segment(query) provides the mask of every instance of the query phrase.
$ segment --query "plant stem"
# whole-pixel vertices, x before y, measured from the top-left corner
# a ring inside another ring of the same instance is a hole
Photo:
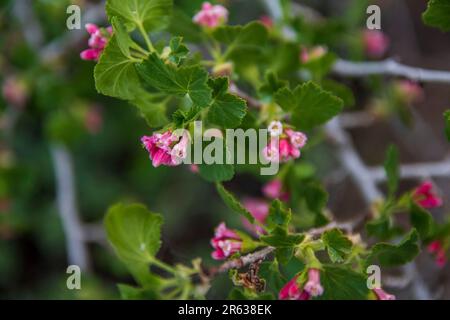
[[[151,258],[150,261],[150,263],[167,272],[175,275],[176,273],[177,275],[177,271],[173,268],[165,263],[156,258]]]
[[[155,48],[154,48],[152,43],[147,33],[142,24],[143,23],[138,23],[137,26],[145,41],[150,52],[156,51],[155,50]]]

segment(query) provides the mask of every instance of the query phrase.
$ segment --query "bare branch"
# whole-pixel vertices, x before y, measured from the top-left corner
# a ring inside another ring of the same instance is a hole
[[[339,121],[342,128],[348,129],[364,127],[368,127],[373,124],[377,121],[377,117],[373,114],[369,112],[365,111],[353,111],[355,112],[350,112],[342,113],[339,118]]]
[[[402,64],[390,58],[386,60],[378,62],[354,62],[341,59],[337,60],[333,68],[334,73],[341,76],[358,77],[366,77],[372,75],[387,75],[404,77],[416,81],[427,82],[450,83],[450,72],[445,71],[431,70],[408,66]]]
[[[66,237],[66,245],[68,253],[68,263],[78,265],[81,269],[85,271],[89,269],[89,264],[87,248],[85,246],[83,228],[78,214],[73,170],[71,155],[64,145],[53,145],[51,148],[51,154],[54,166],[56,181],[56,188],[58,211],[61,218],[63,227]]]
[[[26,41],[29,45],[35,49],[38,49],[42,44],[44,40],[43,32],[40,24],[33,12],[33,5],[31,0],[15,0],[13,7],[13,12],[16,17],[19,21],[22,27],[23,32]]]
[[[213,269],[210,273],[211,277],[217,274],[226,272],[231,269],[238,269],[255,262],[260,260],[264,260],[268,255],[272,253],[276,248],[270,246],[246,255],[236,259],[231,260],[226,262],[216,269]]]
[[[420,179],[436,177],[450,177],[450,159],[448,159],[443,161],[426,163],[408,164],[404,164],[400,166],[400,174],[401,178],[406,179]],[[386,180],[384,168],[379,167],[369,169],[370,174],[373,180],[377,182],[381,182]]]
[[[341,164],[348,172],[354,182],[361,191],[364,198],[368,204],[370,204],[383,198],[382,194],[378,189],[370,173],[357,152],[356,151],[348,134],[342,128],[339,122],[339,118],[335,118],[326,124],[325,129],[328,137],[337,147],[337,151]]]

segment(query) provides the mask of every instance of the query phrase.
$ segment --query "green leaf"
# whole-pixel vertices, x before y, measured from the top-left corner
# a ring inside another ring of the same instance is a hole
[[[323,233],[321,238],[327,250],[329,256],[332,262],[334,263],[338,262],[339,263],[343,262],[346,256],[351,253],[352,246],[352,242],[343,234],[341,230],[337,229],[333,229]]]
[[[433,220],[431,214],[426,210],[411,200],[410,205],[409,213],[411,225],[417,230],[419,234],[421,239],[426,239],[430,234],[432,230]]]
[[[419,251],[418,238],[419,238],[418,233],[414,228],[410,233],[406,235],[404,239],[397,245],[386,243],[378,243],[373,246],[369,255],[366,260],[367,265],[371,264],[377,260],[380,266],[384,266],[389,267],[402,265],[411,261],[418,255]]]
[[[450,2],[447,0],[429,0],[427,10],[423,13],[422,18],[425,24],[434,27],[438,28],[445,32],[450,31]]]
[[[246,114],[247,110],[246,102],[235,95],[228,93],[228,77],[221,77],[214,79],[210,79],[208,83],[213,90],[212,98],[212,102],[208,112],[208,120],[212,123],[225,128],[235,128],[239,126]]]
[[[130,46],[132,45],[132,41],[123,23],[119,18],[115,16],[111,18],[111,23],[113,28],[117,43],[120,49],[124,56],[129,57],[130,57]]]
[[[304,238],[304,234],[292,234],[288,233],[288,231],[281,227],[277,226],[267,235],[260,237],[260,240],[271,246],[283,248],[288,247],[293,247],[301,243]]]
[[[260,95],[264,97],[267,96],[272,96],[278,91],[283,88],[287,87],[288,83],[287,81],[283,80],[279,80],[277,74],[273,72],[267,72],[265,76],[265,80],[264,84],[260,87],[259,91]]]
[[[345,85],[342,84],[336,81],[328,79],[324,79],[321,83],[323,89],[332,93],[341,99],[342,99],[345,107],[353,107],[355,104],[355,98],[351,89]]]
[[[385,240],[389,239],[396,234],[393,229],[391,220],[390,218],[386,216],[382,216],[382,217],[370,221],[365,225],[366,229],[369,236],[373,236],[379,238],[377,239]]]
[[[141,26],[148,32],[152,30],[160,29],[164,27],[169,23],[173,5],[172,0],[107,0],[106,5],[106,13],[111,20],[114,15],[122,18],[126,24],[129,31]]]
[[[291,75],[299,70],[300,63],[300,59],[298,59],[300,52],[300,47],[298,43],[294,43],[283,41],[281,41],[268,48],[267,52],[265,56],[265,60],[271,64],[267,68],[283,76]]]
[[[135,99],[129,102],[134,105],[139,109],[140,113],[150,127],[154,128],[161,127],[167,124],[169,121],[166,115],[167,100],[153,95],[144,90],[140,90],[136,95]]]
[[[321,271],[321,283],[324,289],[323,295],[317,298],[323,300],[366,300],[370,290],[367,288],[366,277],[362,274],[360,274],[346,267],[333,265],[325,265]]]
[[[134,99],[136,90],[141,87],[140,81],[135,69],[134,61],[124,55],[117,42],[116,36],[114,34],[109,41],[94,69],[94,75],[96,88],[99,93],[109,96],[119,98],[126,100],[130,100]]]
[[[126,204],[118,204],[111,207],[107,213],[104,222],[108,239],[117,255],[122,260],[138,282],[145,285],[157,283],[157,279],[149,272],[149,266],[152,262],[161,245],[160,237],[162,221],[162,215],[148,211],[145,206],[138,204],[124,205]]]
[[[278,261],[283,265],[287,265],[291,260],[293,256],[294,252],[294,248],[292,247],[277,247],[275,251],[275,256],[277,260]]]
[[[445,127],[445,131],[447,139],[450,143],[450,110],[448,110],[444,113]]]
[[[142,288],[138,288],[124,284],[118,284],[118,288],[120,293],[121,298],[124,300],[157,300],[160,298],[157,292],[152,288],[146,289]]]
[[[393,196],[397,190],[399,181],[399,161],[398,150],[392,144],[388,149],[386,154],[386,158],[384,164],[384,168],[386,173],[388,186],[389,196]]]
[[[272,230],[278,227],[285,228],[283,229],[287,230],[292,215],[291,210],[287,210],[283,207],[283,203],[277,199],[272,201],[271,205],[269,209],[269,213],[266,219],[266,223],[268,230]]]
[[[179,109],[172,114],[172,119],[174,123],[175,127],[180,128],[184,127],[189,123],[195,120],[196,119],[198,114],[200,113],[201,109],[198,107],[193,106],[193,107],[185,111],[181,109]]]
[[[187,56],[189,52],[189,50],[183,42],[183,38],[181,37],[175,37],[171,39],[170,43],[170,47],[171,51],[169,55],[169,60],[177,65],[179,65]]]
[[[204,37],[204,34],[200,26],[196,24],[192,21],[192,17],[188,15],[180,9],[175,6],[173,9],[173,11],[170,23],[168,30],[171,34],[178,36],[182,36],[187,42],[192,43],[197,43],[201,42]]]
[[[308,70],[313,75],[315,79],[317,78],[321,78],[327,75],[331,70],[336,60],[336,55],[332,53],[328,53],[317,59],[312,59],[312,60],[302,65],[301,67]]]
[[[207,164],[203,163],[198,165],[199,169],[199,174],[206,180],[210,182],[219,182],[228,181],[232,179],[234,175],[235,171],[234,170],[234,166],[230,164]]]
[[[140,262],[150,263],[159,249],[161,244],[160,236],[161,228],[163,222],[161,214],[150,212],[144,205],[138,204],[124,205],[126,204],[118,204],[111,207],[105,217],[105,224],[108,240],[112,245],[120,259],[127,263]]]
[[[274,294],[278,295],[278,293],[284,285],[286,281],[282,276],[280,272],[278,263],[275,259],[270,262],[266,261],[260,264],[259,276],[266,281],[266,290],[271,290]]]
[[[328,92],[323,90],[319,86],[312,82],[308,82],[298,86],[292,92],[289,88],[284,88],[277,92],[275,96],[275,100],[283,109],[292,113],[292,123],[298,130],[308,130],[325,123],[338,114],[343,109],[343,101],[339,98]]]
[[[242,216],[248,220],[252,225],[255,221],[254,217],[251,214],[237,199],[233,194],[225,189],[221,183],[216,183],[216,188],[218,192],[222,199],[229,208]]]
[[[261,53],[261,48],[263,47],[267,40],[268,35],[267,28],[258,22],[252,22],[244,26],[222,26],[215,29],[212,34],[215,39],[220,42],[227,45],[227,49],[223,55],[224,60],[232,59],[235,55],[252,55]]]
[[[209,105],[211,101],[211,90],[207,84],[208,74],[203,68],[197,66],[176,68],[176,67],[170,64],[166,64],[160,59],[156,53],[152,53],[144,62],[136,65],[139,74],[144,81],[151,86],[167,94],[172,94],[181,97],[187,96],[193,101],[194,105],[201,107],[205,107]]]

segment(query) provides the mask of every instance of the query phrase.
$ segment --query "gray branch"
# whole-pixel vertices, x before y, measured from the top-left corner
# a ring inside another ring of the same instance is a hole
[[[66,245],[68,253],[68,260],[69,264],[78,265],[81,269],[85,271],[89,269],[88,253],[84,241],[83,227],[79,218],[77,206],[73,165],[71,155],[64,145],[56,144],[51,147],[51,154],[54,165],[54,169],[56,181],[56,191],[58,210],[62,223],[66,238]]]
[[[334,73],[341,76],[352,77],[366,77],[372,75],[386,75],[404,77],[416,81],[427,82],[450,83],[450,72],[445,71],[422,69],[422,68],[407,66],[398,62],[393,59],[389,59],[378,62],[355,62],[338,59],[334,65],[333,70]]]
[[[422,163],[412,164],[404,164],[400,166],[400,175],[402,179],[420,179],[438,177],[450,177],[450,159],[445,160],[437,162]],[[375,168],[371,168],[369,172],[373,180],[377,182],[381,182],[386,180],[385,172],[383,167],[377,167]]]

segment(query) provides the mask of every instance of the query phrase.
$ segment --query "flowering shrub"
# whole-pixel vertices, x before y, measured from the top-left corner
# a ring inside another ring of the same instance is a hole
[[[52,25],[46,25],[42,36],[52,41],[43,48],[37,38],[25,33],[30,45],[16,47],[14,37],[0,36],[15,50],[7,50],[1,100],[8,106],[0,122],[6,141],[0,143],[0,211],[41,212],[53,218],[56,205],[63,223],[45,223],[37,233],[23,239],[37,239],[39,248],[50,244],[56,255],[62,242],[48,236],[47,229],[56,224],[67,233],[68,263],[79,265],[88,272],[87,252],[78,252],[89,242],[107,243],[93,220],[103,218],[104,207],[122,197],[128,200],[111,206],[104,219],[107,240],[122,264],[116,266],[116,257],[102,256],[94,262],[97,269],[107,259],[114,259],[108,271],[118,278],[129,272],[135,281],[117,286],[123,299],[196,299],[215,298],[215,280],[222,274],[229,285],[220,295],[233,299],[321,300],[326,299],[356,299],[391,300],[402,296],[389,280],[389,273],[408,270],[420,259],[436,270],[443,270],[447,265],[450,243],[450,225],[443,214],[448,202],[434,174],[448,175],[448,167],[440,164],[417,169],[417,165],[402,165],[400,150],[412,148],[410,153],[427,157],[425,145],[434,143],[416,136],[423,126],[410,131],[419,112],[415,108],[429,102],[429,92],[423,81],[446,82],[446,73],[406,67],[387,57],[395,52],[394,41],[382,30],[368,30],[354,17],[361,1],[344,17],[325,18],[313,9],[309,10],[288,1],[273,0],[238,2],[242,12],[233,11],[233,1],[105,0],[106,22],[97,17],[78,34],[84,38],[53,58],[55,48],[68,41],[54,37]],[[354,149],[358,146],[377,154],[386,144],[383,126],[369,142],[361,143],[359,131],[346,131],[365,123],[391,124],[401,136],[412,135],[413,144],[388,147],[382,167],[367,167]],[[450,31],[447,5],[441,0],[432,0],[422,18],[427,25]],[[41,215],[24,224],[22,215],[11,217],[1,214],[0,221],[12,221],[0,226],[0,240],[26,233]],[[168,232],[190,235],[176,240],[185,246],[181,255],[172,254]],[[440,125],[450,142],[450,111],[446,111]],[[26,165],[14,167],[12,151],[16,146]],[[71,171],[88,163],[93,166],[90,173],[77,176]],[[43,173],[55,176],[56,184],[36,184]],[[21,140],[12,141],[16,134],[10,124],[20,117]],[[58,202],[41,196],[42,190],[55,190]],[[37,158],[34,154],[39,134],[46,137]],[[24,75],[17,71],[32,61],[40,61]],[[160,215],[141,204],[129,204],[130,199],[142,199]],[[0,241],[1,263],[11,260]],[[82,222],[72,216],[79,210],[90,215]],[[346,193],[345,203],[336,203],[336,193]],[[53,1],[39,1],[36,7],[58,5]],[[15,203],[11,192],[20,192],[23,202]],[[184,215],[183,207],[188,207],[193,216]],[[72,165],[69,151],[73,151],[76,166]],[[77,209],[75,193],[82,199]],[[358,212],[344,212],[359,205]],[[33,59],[22,58],[30,50]],[[30,116],[39,115],[38,121],[30,121]],[[350,187],[342,182],[349,177]],[[184,258],[202,256],[189,261]]]
[[[419,252],[420,243],[429,243],[428,251],[436,256],[437,265],[445,264],[445,250],[441,240],[434,240],[434,221],[427,209],[442,206],[442,200],[432,192],[431,182],[425,182],[410,193],[397,197],[399,173],[398,155],[394,147],[389,150],[385,166],[389,189],[388,200],[379,199],[366,226],[368,235],[385,241],[397,237],[404,237],[398,244],[364,242],[354,228],[341,228],[325,210],[326,194],[319,186],[297,176],[297,162],[303,149],[308,147],[308,135],[340,113],[345,103],[340,92],[326,90],[322,86],[334,59],[322,45],[308,49],[301,44],[294,46],[279,33],[267,31],[276,27],[271,19],[263,16],[262,23],[251,22],[243,26],[227,26],[228,11],[225,7],[205,2],[199,12],[192,17],[192,25],[207,53],[199,60],[193,56],[180,34],[176,34],[163,46],[155,48],[149,35],[154,29],[161,29],[171,13],[171,2],[167,0],[139,1],[138,14],[133,14],[131,5],[119,5],[118,1],[108,0],[107,12],[114,29],[109,40],[94,26],[88,25],[90,51],[81,57],[95,60],[101,55],[95,70],[96,87],[100,93],[129,101],[141,110],[149,125],[157,130],[150,136],[142,136],[142,143],[149,153],[153,166],[175,166],[185,159],[190,139],[172,134],[177,128],[191,130],[194,120],[204,120],[209,127],[221,130],[251,125],[255,128],[266,125],[270,141],[262,151],[267,161],[285,163],[279,175],[264,185],[261,191],[268,199],[245,198],[242,203],[221,184],[234,176],[233,166],[226,164],[192,165],[191,169],[209,181],[215,182],[218,192],[230,210],[242,215],[243,225],[250,233],[229,229],[224,222],[220,223],[211,239],[212,259],[229,261],[217,269],[204,272],[198,261],[191,266],[169,266],[156,258],[162,216],[147,211],[144,207],[119,205],[112,208],[106,217],[106,226],[111,243],[141,286],[162,298],[166,297],[167,287],[148,282],[149,272],[144,266],[152,263],[180,281],[172,286],[180,288],[178,298],[197,297],[199,285],[206,288],[216,273],[230,270],[233,282],[242,289],[234,289],[230,296],[238,294],[251,298],[265,297],[271,292],[280,299],[303,300],[319,298],[339,298],[392,300],[396,298],[379,287],[368,288],[366,267],[374,263],[383,267],[399,266],[412,261]],[[362,43],[369,58],[380,58],[388,50],[389,40],[381,31],[365,31]],[[267,288],[243,281],[235,269],[246,268],[248,262],[265,265],[270,272],[259,276],[267,282]],[[257,103],[237,87],[253,85],[242,71],[251,66],[267,76],[249,90],[259,99]],[[412,102],[422,96],[420,87],[410,81],[398,82],[397,93]],[[274,48],[290,48],[289,65],[283,67],[270,65]],[[399,232],[395,224],[394,214],[408,212],[410,219],[410,230]],[[294,277],[286,283],[281,267],[290,264],[294,259],[302,263]],[[290,83],[277,77],[291,78],[299,66],[309,73],[314,82],[298,78]],[[310,212],[311,222],[298,225],[292,218],[301,211]],[[132,30],[137,30],[145,41],[145,48],[133,39]],[[191,274],[201,274],[202,284],[194,284]],[[156,12],[146,10],[147,5],[158,5],[161,9]],[[168,110],[171,102],[178,108],[169,118]],[[268,276],[277,283],[272,288]],[[258,119],[252,123],[247,117]],[[328,255],[318,254],[324,250]]]

